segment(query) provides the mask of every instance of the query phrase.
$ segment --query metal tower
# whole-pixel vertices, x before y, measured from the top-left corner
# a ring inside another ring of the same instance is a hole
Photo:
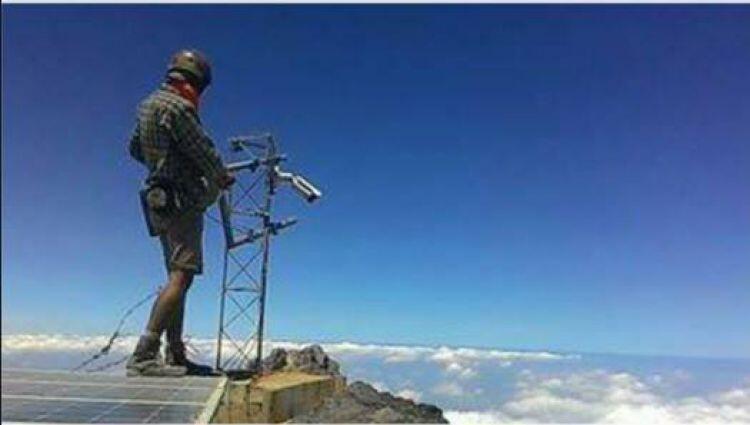
[[[272,134],[264,134],[230,139],[232,150],[249,157],[226,166],[235,174],[236,182],[232,189],[223,192],[219,200],[219,206],[225,239],[223,273],[220,300],[220,314],[217,340],[216,369],[228,372],[252,372],[260,370],[262,356],[266,293],[268,281],[270,249],[271,239],[281,230],[296,224],[296,219],[292,218],[276,222],[272,220],[271,210],[276,189],[283,185],[289,185],[310,203],[320,198],[321,192],[301,176],[281,171],[280,165],[286,158],[278,152],[277,143]]]

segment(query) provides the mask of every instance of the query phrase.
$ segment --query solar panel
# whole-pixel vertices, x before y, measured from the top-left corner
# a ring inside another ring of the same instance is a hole
[[[128,378],[119,375],[11,369],[2,369],[2,421],[31,422],[145,423],[164,422],[208,422],[212,416],[222,394],[226,379],[218,377],[148,378],[144,377]]]

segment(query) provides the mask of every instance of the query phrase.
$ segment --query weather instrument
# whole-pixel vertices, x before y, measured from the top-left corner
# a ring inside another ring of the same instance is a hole
[[[229,373],[252,373],[260,370],[262,356],[266,298],[271,239],[282,231],[298,222],[294,217],[274,222],[271,212],[274,196],[279,188],[289,187],[310,204],[321,198],[322,192],[304,177],[298,174],[282,170],[281,165],[288,158],[278,152],[278,143],[270,133],[231,138],[230,143],[233,152],[244,157],[226,166],[236,177],[236,185],[220,194],[219,205],[225,242],[216,357],[216,369]]]

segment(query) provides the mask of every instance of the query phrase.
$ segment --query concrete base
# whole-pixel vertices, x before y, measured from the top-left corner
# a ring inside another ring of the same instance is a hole
[[[346,386],[345,378],[328,376],[315,375],[297,372],[278,372],[249,381],[235,381],[227,383],[225,393],[213,422],[218,423],[277,423],[286,421],[296,415],[304,413],[321,405],[325,399],[338,391],[342,391]]]

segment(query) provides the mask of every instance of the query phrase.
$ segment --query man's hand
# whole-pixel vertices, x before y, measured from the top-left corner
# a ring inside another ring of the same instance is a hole
[[[236,179],[230,172],[226,171],[225,173],[218,178],[217,183],[219,187],[223,190],[224,190],[228,189],[231,185],[235,183]]]

